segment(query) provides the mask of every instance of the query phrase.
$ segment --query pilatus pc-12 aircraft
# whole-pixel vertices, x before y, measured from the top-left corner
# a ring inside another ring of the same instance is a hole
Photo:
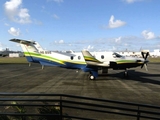
[[[102,73],[107,73],[108,71],[108,69],[119,70],[124,70],[124,75],[127,76],[128,76],[128,71],[126,71],[130,68],[141,66],[142,69],[144,65],[147,71],[147,63],[149,62],[147,59],[147,58],[149,54],[148,52],[144,54],[142,51],[142,57],[144,58],[130,57],[126,57],[116,53],[112,52],[91,52],[84,50],[81,51],[83,52],[75,53],[68,53],[49,51],[43,50],[42,48],[37,42],[33,41],[17,39],[12,39],[9,41],[12,41],[20,44],[25,55],[29,63],[33,62],[35,63],[39,63],[43,66],[57,66],[69,69],[73,69],[82,70],[85,72],[90,72],[89,79],[93,80],[97,78],[98,76],[98,70],[102,70]]]

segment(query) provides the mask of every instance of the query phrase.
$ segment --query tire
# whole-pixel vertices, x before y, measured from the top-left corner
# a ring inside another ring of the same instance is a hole
[[[95,80],[95,77],[92,75],[90,75],[89,78],[91,80]]]

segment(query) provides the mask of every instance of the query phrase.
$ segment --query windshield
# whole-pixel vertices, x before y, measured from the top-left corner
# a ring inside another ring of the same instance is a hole
[[[123,57],[123,56],[117,53],[113,53],[113,55],[112,53],[113,57],[117,57],[118,58]]]

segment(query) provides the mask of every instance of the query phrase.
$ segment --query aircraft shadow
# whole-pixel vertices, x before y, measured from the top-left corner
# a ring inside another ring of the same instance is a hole
[[[121,71],[117,73],[102,74],[101,73],[97,79],[98,80],[105,80],[106,77],[108,81],[110,78],[114,80],[120,79],[121,80],[129,80],[138,81],[144,83],[148,83],[160,85],[160,78],[160,74],[151,74],[137,71],[133,70],[129,70],[128,73],[130,74],[126,77],[124,76],[124,72],[121,72]],[[159,80],[157,80],[157,76],[159,79]]]

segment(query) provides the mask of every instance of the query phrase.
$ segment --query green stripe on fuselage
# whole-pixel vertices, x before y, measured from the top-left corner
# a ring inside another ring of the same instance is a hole
[[[48,60],[59,63],[59,64],[63,64],[64,65],[65,64],[64,61],[58,59],[48,56],[47,56],[43,54],[35,53],[30,53],[32,52],[28,53],[30,52],[24,52],[25,56],[29,56],[38,58],[42,58]]]
[[[131,63],[142,64],[142,62],[137,62],[134,60],[117,60],[116,63],[119,64],[124,64]]]

